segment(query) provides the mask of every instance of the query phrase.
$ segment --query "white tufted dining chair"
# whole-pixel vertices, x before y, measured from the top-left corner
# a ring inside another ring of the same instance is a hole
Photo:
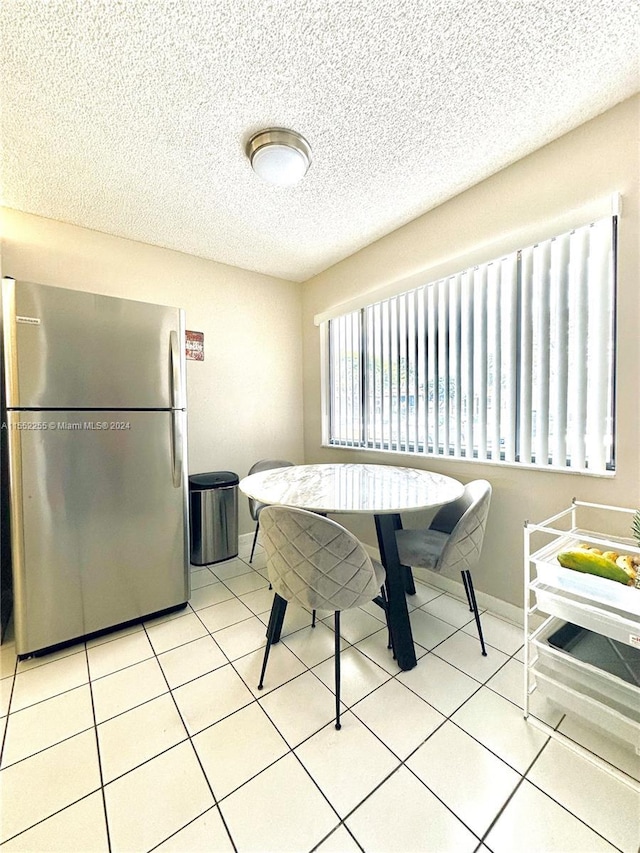
[[[248,475],[268,470],[289,467],[293,467],[294,463],[286,460],[276,459],[263,459],[253,464],[249,470]],[[248,498],[250,516],[256,523],[249,563],[252,562],[259,532],[260,522],[259,516],[265,505],[252,498]]]
[[[481,646],[482,655],[487,656],[470,569],[478,563],[482,548],[492,491],[490,483],[485,480],[477,480],[467,484],[461,498],[442,507],[436,514],[427,529],[402,529],[396,531],[396,540],[400,561],[404,566],[424,568],[436,572],[460,571],[470,610],[474,615]]]
[[[385,610],[388,625],[388,610],[383,588],[385,573],[381,564],[371,560],[361,542],[337,522],[309,511],[281,506],[268,506],[261,510],[260,518],[262,543],[266,553],[268,574],[275,593],[267,635],[267,642],[258,689],[262,689],[270,650],[279,617],[281,623],[288,602],[294,603],[315,615],[316,610],[334,610],[335,660],[336,729],[340,729],[340,611],[358,607],[373,600]]]

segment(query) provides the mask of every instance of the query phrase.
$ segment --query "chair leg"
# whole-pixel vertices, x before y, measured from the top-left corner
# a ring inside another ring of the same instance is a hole
[[[462,570],[461,573],[464,587],[470,612],[473,612],[473,608],[470,594],[469,590],[468,581],[465,572],[467,570]]]
[[[341,730],[340,715],[340,611],[335,611],[334,616],[334,631],[335,653],[335,683],[336,705],[336,722],[335,726],[336,730]]]
[[[279,640],[279,635],[286,610],[287,602],[276,594],[273,602],[266,634],[267,640],[258,689],[263,690],[263,683],[271,646]]]
[[[315,628],[316,624],[316,612],[315,608],[312,612],[312,620],[311,627],[314,628]]]
[[[251,563],[253,558],[258,536],[259,528],[259,518],[256,522],[256,526],[254,535],[253,540],[249,563]]]
[[[271,637],[267,636],[267,642],[261,670],[260,679],[258,686],[258,690],[262,690],[264,677],[266,670],[269,654],[272,643]]]
[[[266,636],[271,638],[272,645],[279,642],[283,623],[287,607],[287,601],[280,597],[276,592],[274,599],[266,632]]]
[[[470,608],[474,615],[483,656],[487,656],[480,619],[477,603],[470,571],[468,570],[462,570],[461,573],[468,600],[471,606]]]

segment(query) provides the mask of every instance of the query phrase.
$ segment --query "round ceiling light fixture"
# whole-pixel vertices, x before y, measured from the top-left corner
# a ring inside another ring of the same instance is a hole
[[[307,141],[299,134],[293,131],[281,128],[271,128],[257,132],[249,141],[247,145],[247,155],[256,174],[266,182],[281,186],[291,186],[299,182],[305,175],[311,163],[311,149]]]

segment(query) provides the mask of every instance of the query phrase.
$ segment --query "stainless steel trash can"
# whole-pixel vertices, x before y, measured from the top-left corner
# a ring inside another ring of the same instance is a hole
[[[237,489],[239,481],[238,475],[228,470],[189,475],[190,511],[191,563],[195,565],[206,565],[228,559],[238,555],[238,502]]]

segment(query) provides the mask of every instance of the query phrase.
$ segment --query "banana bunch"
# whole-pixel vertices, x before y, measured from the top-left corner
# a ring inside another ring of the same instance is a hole
[[[559,553],[557,558],[561,566],[581,572],[592,574],[640,589],[640,555],[621,555],[613,551],[603,551],[588,544],[582,544],[576,549]]]

